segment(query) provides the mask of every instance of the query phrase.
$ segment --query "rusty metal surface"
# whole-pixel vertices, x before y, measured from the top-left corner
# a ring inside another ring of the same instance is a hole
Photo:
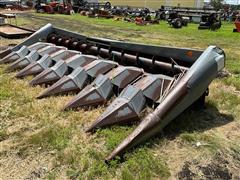
[[[49,88],[38,96],[38,98],[48,97],[49,96],[59,94],[63,94],[74,91],[78,91],[83,88],[90,79],[90,78],[94,78],[98,75],[102,73],[105,73],[109,71],[113,68],[117,66],[117,63],[115,63],[111,61],[89,59],[88,57],[89,63],[82,67],[81,66],[81,65],[75,69],[74,69],[72,73],[67,76],[65,76],[61,79],[55,83]]]
[[[38,75],[29,83],[32,85],[43,84],[54,84],[37,97],[40,98],[58,94],[64,94],[75,91],[80,93],[68,103],[64,108],[65,110],[79,107],[92,106],[96,106],[105,103],[115,94],[116,97],[106,110],[86,131],[91,132],[98,128],[104,127],[116,124],[130,123],[139,119],[144,109],[148,106],[154,110],[151,114],[147,115],[139,125],[106,159],[107,161],[111,160],[115,157],[123,154],[124,152],[158,133],[170,122],[186,109],[200,97],[205,96],[205,92],[211,82],[216,76],[219,71],[224,68],[225,60],[225,55],[222,49],[210,45],[205,51],[200,51],[189,49],[174,48],[122,42],[106,39],[86,37],[75,33],[55,28],[48,24],[42,28],[22,43],[11,49],[0,53],[0,63],[12,63],[9,69],[13,69],[25,67],[15,77],[23,77],[27,75]],[[37,43],[40,38],[47,41]]]
[[[54,57],[53,58],[56,62],[57,63],[53,66],[45,70],[36,76],[30,83],[30,85],[34,85],[49,84],[57,81],[66,74],[68,74],[68,63],[73,64],[75,63],[80,66],[82,64],[77,62],[79,62],[82,60],[80,59],[79,58],[80,52],[74,51],[66,50]]]
[[[17,51],[15,51],[11,53],[5,57],[0,60],[0,64],[6,63],[10,63],[16,61],[16,60],[25,56],[26,56],[29,52],[28,48],[26,46],[22,46],[21,49],[20,49]]]
[[[9,63],[14,62],[20,58],[22,58],[29,54],[31,51],[40,49],[47,46],[52,45],[53,45],[53,44],[41,42],[39,42],[32,44],[33,45],[26,47],[28,46],[22,46],[18,51],[14,51],[4,57],[0,59],[0,64],[5,63]]]
[[[34,31],[24,28],[10,24],[0,24],[0,36],[10,39],[18,39],[27,37],[31,35]]]
[[[119,124],[128,123],[135,120],[138,120],[141,112],[146,106],[147,100],[148,99],[152,100],[153,102],[160,98],[161,91],[165,91],[165,87],[163,83],[160,83],[164,80],[167,81],[171,81],[172,78],[166,76],[158,75],[152,75],[146,74],[141,78],[137,82],[127,86],[117,98],[109,105],[104,113],[95,121],[91,127],[87,129],[87,132],[90,132],[98,128],[115,124]],[[82,103],[85,97],[81,97],[82,101],[78,104]]]
[[[113,95],[113,86],[117,87],[117,92],[120,92],[121,89],[125,87],[134,80],[138,77],[143,74],[143,70],[133,67],[129,67],[119,66],[111,71],[105,75],[100,74],[93,82],[93,83],[89,85],[86,87],[64,107],[65,110],[70,109],[87,106],[95,106],[103,104]]]
[[[159,105],[154,112],[146,116],[136,129],[105,159],[109,161],[118,156],[122,155],[126,151],[149,138],[155,135],[161,131],[167,124],[175,118],[193,103],[200,97],[204,94],[211,81],[217,76],[218,71],[224,67],[224,62],[225,56],[224,52],[220,49],[213,46],[208,47],[189,71],[181,76],[170,91],[165,98]]]
[[[61,60],[61,57],[65,54],[67,49],[65,47],[55,46],[48,46],[39,50],[38,53],[40,55],[40,59],[37,60],[32,62],[31,63],[16,74],[16,77],[21,78],[22,78],[28,75],[35,75],[40,73],[45,69],[46,69],[52,65],[54,65],[57,61]]]

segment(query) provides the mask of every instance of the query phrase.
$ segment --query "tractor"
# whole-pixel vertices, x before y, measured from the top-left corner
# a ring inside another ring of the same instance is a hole
[[[61,3],[58,1],[53,1],[49,3],[42,3],[41,0],[38,0],[36,5],[35,6],[35,10],[36,8],[37,12],[42,13],[54,14],[55,13],[71,15],[73,12],[71,1],[72,0],[63,1],[63,3]]]
[[[200,24],[199,25],[198,29],[200,30],[209,29],[213,31],[214,31],[221,28],[222,22],[221,24],[221,19],[219,15],[215,13],[213,13],[209,15],[202,15]]]
[[[168,21],[168,25],[169,24],[173,27],[178,29],[181,28],[183,27],[181,26],[187,26],[189,21],[189,18],[187,17],[183,17],[176,12],[174,11],[172,12],[170,12],[169,17],[167,21]]]

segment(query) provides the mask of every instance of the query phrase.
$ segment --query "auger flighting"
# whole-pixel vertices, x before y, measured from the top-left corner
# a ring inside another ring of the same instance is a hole
[[[107,39],[88,37],[54,27],[49,23],[27,39],[18,45],[0,54],[0,63],[13,63],[8,70],[20,70],[15,77],[22,78],[29,75],[35,76],[30,83],[32,85],[39,85],[46,84],[51,86],[39,95],[38,98],[44,98],[55,95],[67,94],[70,92],[78,93],[71,101],[64,103],[63,108],[65,110],[89,107],[93,107],[104,104],[111,99],[112,101],[103,114],[93,121],[91,126],[86,128],[86,132],[94,132],[96,129],[113,125],[127,123],[140,120],[140,115],[146,107],[152,108],[152,113],[146,115],[135,130],[105,159],[109,161],[157,134],[168,124],[194,103],[203,104],[206,92],[210,84],[225,65],[225,55],[223,50],[215,46],[210,46],[203,51],[185,48],[166,47],[124,42]]]

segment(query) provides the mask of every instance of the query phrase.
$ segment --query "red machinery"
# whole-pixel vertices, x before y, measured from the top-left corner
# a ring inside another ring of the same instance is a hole
[[[69,0],[66,1],[68,2],[63,1],[63,3],[61,3],[57,1],[53,1],[47,4],[41,4],[40,1],[36,7],[37,11],[38,12],[45,12],[51,14],[57,13],[64,14],[68,14],[68,15],[72,14],[73,11],[71,1]]]
[[[240,17],[239,15],[235,21],[236,30],[235,28],[233,31],[234,32],[240,32]]]

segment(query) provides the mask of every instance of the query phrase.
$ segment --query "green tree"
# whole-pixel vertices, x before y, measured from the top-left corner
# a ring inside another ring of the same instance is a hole
[[[223,6],[223,0],[211,0],[211,3],[210,3],[214,8],[218,10],[222,8]]]

